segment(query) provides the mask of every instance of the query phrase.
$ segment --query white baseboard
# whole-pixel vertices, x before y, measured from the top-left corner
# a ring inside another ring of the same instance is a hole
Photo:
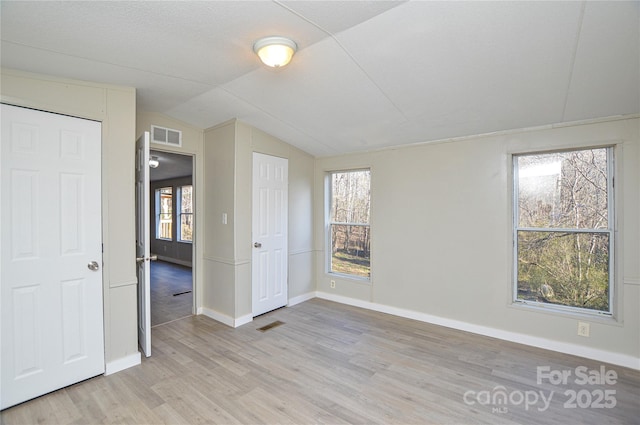
[[[523,334],[469,323],[390,306],[322,292],[316,292],[317,297],[323,299],[362,308],[420,321],[508,341],[587,358],[634,369],[640,371],[640,359],[632,356],[587,347]]]
[[[192,262],[187,260],[183,260],[177,259],[170,257],[166,257],[161,255],[157,255],[158,260],[167,262],[180,265],[187,267],[192,267]]]
[[[249,323],[253,321],[253,315],[251,314],[247,314],[249,315],[242,316],[234,320],[234,327],[239,327],[245,324]]]
[[[197,309],[198,314],[202,314],[208,317],[224,324],[231,327],[236,328],[252,321],[253,317],[251,314],[235,318],[208,308],[203,307]]]
[[[131,367],[141,364],[141,355],[140,351],[130,355],[107,363],[105,367],[105,376],[110,375]]]
[[[316,293],[317,292],[313,291],[308,293],[297,296],[289,299],[288,302],[287,306],[290,307],[301,303],[316,297]]]

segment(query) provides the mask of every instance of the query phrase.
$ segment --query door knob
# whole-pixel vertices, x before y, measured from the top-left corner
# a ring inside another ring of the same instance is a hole
[[[94,261],[92,261],[88,263],[87,267],[92,271],[97,271],[99,270],[99,266],[98,262]]]
[[[151,256],[145,259],[145,257],[136,257],[136,262],[139,263],[143,262],[146,260],[153,261],[157,261],[158,258],[157,255],[151,255]]]
[[[255,248],[261,248],[262,246],[262,244],[258,242],[255,242],[254,245]]]

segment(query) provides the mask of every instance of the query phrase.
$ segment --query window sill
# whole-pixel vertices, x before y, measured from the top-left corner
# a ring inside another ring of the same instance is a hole
[[[333,279],[339,279],[351,281],[354,283],[364,284],[367,285],[371,285],[371,278],[366,278],[347,274],[331,272],[326,272],[325,274],[328,278]]]
[[[177,242],[185,244],[190,244],[194,243],[192,241],[188,241],[178,240]]]
[[[544,305],[517,301],[512,301],[509,305],[509,307],[524,311],[528,311],[546,314],[570,319],[586,321],[593,323],[598,323],[608,325],[621,326],[623,325],[622,321],[617,318],[615,314],[595,313],[576,311]]]

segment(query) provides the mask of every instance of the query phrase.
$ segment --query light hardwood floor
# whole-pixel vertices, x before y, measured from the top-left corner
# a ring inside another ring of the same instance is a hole
[[[192,316],[153,328],[153,356],[138,366],[107,377],[101,376],[58,391],[7,410],[1,413],[2,424],[70,423],[81,424],[105,423],[186,424],[216,423],[271,424],[379,424],[476,423],[571,424],[638,423],[640,419],[640,372],[580,358],[493,339],[325,301],[316,299],[295,306],[274,311],[234,330],[203,316]],[[601,366],[618,374],[614,385],[577,385],[575,369],[580,366],[599,371]],[[565,391],[575,391],[582,405],[606,390],[616,392],[608,394],[609,404],[616,403],[614,408],[565,407],[570,398]],[[538,366],[548,366],[550,371],[572,371],[567,384],[553,385],[546,380],[540,384],[536,383]],[[485,397],[500,393],[501,385],[508,397],[506,404],[486,404]],[[553,391],[548,409],[541,400],[527,408],[521,400],[542,393],[547,400]],[[277,320],[285,323],[264,332],[256,330]]]
[[[192,270],[191,268],[162,261],[150,262],[151,282],[151,325],[154,326],[191,315],[193,302],[192,285]]]

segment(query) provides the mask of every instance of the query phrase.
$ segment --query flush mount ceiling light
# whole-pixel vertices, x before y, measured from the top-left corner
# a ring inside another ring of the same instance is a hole
[[[272,36],[270,37],[266,37],[256,41],[253,47],[254,52],[258,55],[263,63],[267,66],[277,68],[285,66],[290,62],[292,57],[297,50],[297,46],[295,42],[287,38],[278,36]]]
[[[157,168],[159,165],[159,160],[157,156],[151,156],[149,160],[149,167],[152,168]]]

